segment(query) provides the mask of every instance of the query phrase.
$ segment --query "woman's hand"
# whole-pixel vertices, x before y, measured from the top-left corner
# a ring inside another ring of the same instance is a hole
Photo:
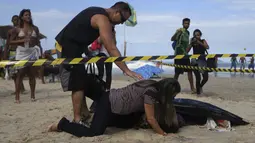
[[[167,134],[162,130],[157,121],[155,118],[154,111],[154,105],[148,104],[144,104],[145,112],[147,121],[156,133],[157,133],[164,136]]]

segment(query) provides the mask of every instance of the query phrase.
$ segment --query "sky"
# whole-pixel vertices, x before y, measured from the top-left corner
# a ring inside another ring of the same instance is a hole
[[[117,41],[117,45],[120,51],[123,53],[123,49],[124,37],[126,37],[127,43],[127,56],[140,56],[163,55],[171,55],[175,52],[172,50],[170,38],[174,34],[176,30],[182,26],[182,19],[187,17],[191,19],[191,24],[189,30],[191,35],[195,29],[200,29],[203,33],[202,37],[207,40],[210,47],[209,53],[213,54],[242,53],[255,53],[255,40],[254,36],[255,30],[255,0],[170,0],[162,0],[158,1],[148,0],[127,0],[135,9],[137,13],[137,18],[138,24],[134,27],[125,27],[122,25],[116,26]],[[1,18],[0,25],[11,24],[11,19],[12,15],[17,14],[23,9],[31,9],[34,22],[35,25],[39,27],[41,33],[42,33],[48,37],[46,40],[42,40],[42,45],[44,49],[50,49],[54,48],[55,37],[62,28],[76,15],[85,8],[92,6],[98,6],[108,8],[118,0],[75,0],[75,2],[70,0],[45,0],[41,1],[33,0],[24,0],[20,1],[14,0],[0,0],[0,16]]]

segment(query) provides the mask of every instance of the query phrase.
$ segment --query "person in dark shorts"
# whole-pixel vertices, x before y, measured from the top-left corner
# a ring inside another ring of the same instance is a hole
[[[171,41],[176,41],[175,50],[175,55],[187,55],[187,49],[189,46],[189,33],[188,29],[190,25],[190,19],[188,18],[184,18],[182,22],[183,26],[183,28],[178,29],[174,35],[172,36]],[[178,79],[180,74],[183,74],[184,72],[188,72],[188,78],[190,83],[190,87],[192,91],[192,93],[195,93],[195,90],[193,82],[192,70],[188,69],[179,68],[175,67],[175,73],[174,77],[177,81]],[[189,66],[190,64],[190,60],[188,59],[175,59],[174,62],[175,65],[185,65]]]
[[[84,52],[84,48],[91,44],[95,40],[100,36],[102,40],[107,51],[109,52],[110,56],[117,57],[122,56],[116,46],[112,37],[112,25],[123,24],[131,15],[131,10],[128,3],[122,2],[116,2],[111,8],[91,7],[87,8],[82,11],[71,20],[61,31],[56,37],[56,45],[57,53],[59,58],[81,58]],[[89,84],[86,80],[87,76],[84,63],[79,65],[60,65],[60,78],[62,87],[64,91],[72,91],[72,97],[74,117],[74,122],[81,123],[81,106],[84,100],[84,91],[86,87],[85,85]],[[142,79],[142,76],[131,71],[124,62],[115,62],[118,67],[127,75],[135,78]],[[87,114],[89,114],[88,108],[87,110]]]
[[[90,80],[89,90],[84,94],[92,95],[91,99],[97,101],[96,111],[92,120],[91,125],[89,128],[79,124],[71,122],[64,117],[56,124],[51,125],[48,131],[63,131],[79,137],[83,136],[88,137],[96,136],[104,134],[106,128],[112,126],[120,128],[131,128],[138,124],[140,120],[145,113],[147,121],[155,132],[161,135],[167,135],[167,133],[173,133],[177,132],[179,128],[179,124],[177,119],[177,115],[173,104],[173,100],[178,93],[182,90],[178,81],[172,78],[167,78],[159,81],[149,80],[143,80],[133,83],[122,88],[115,89],[111,89],[110,92],[99,92],[99,85],[96,84],[94,80]]]

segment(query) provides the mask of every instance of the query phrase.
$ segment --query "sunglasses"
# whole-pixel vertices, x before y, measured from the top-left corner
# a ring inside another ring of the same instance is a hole
[[[121,23],[123,23],[128,19],[126,19],[121,11],[119,11],[121,18]]]

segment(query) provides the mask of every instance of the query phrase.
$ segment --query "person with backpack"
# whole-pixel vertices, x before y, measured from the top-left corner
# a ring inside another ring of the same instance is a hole
[[[209,47],[205,39],[201,39],[202,33],[199,29],[196,29],[193,33],[193,37],[191,40],[191,42],[189,48],[188,47],[187,51],[190,51],[191,48],[193,48],[193,54],[198,54],[203,55],[208,54],[207,49],[209,49]],[[196,79],[196,91],[197,95],[200,95],[202,92],[203,91],[202,88],[206,83],[208,80],[209,76],[208,71],[194,70],[194,72]],[[196,59],[192,59],[191,64],[192,66],[203,67],[207,67],[207,62],[206,57],[200,57]],[[201,73],[203,78],[201,82]]]
[[[187,49],[189,45],[189,33],[188,29],[190,25],[190,19],[188,18],[184,18],[182,22],[183,26],[183,28],[178,29],[174,35],[172,36],[171,41],[173,41],[173,43],[172,45],[175,52],[175,55],[187,55]],[[192,70],[188,69],[179,68],[175,67],[175,73],[174,77],[177,81],[178,79],[180,74],[182,74],[185,72],[189,73],[188,74],[188,79],[190,83],[190,87],[192,91],[192,93],[196,93],[193,82]],[[175,65],[184,65],[189,66],[190,64],[190,60],[188,59],[175,59],[174,62]]]

